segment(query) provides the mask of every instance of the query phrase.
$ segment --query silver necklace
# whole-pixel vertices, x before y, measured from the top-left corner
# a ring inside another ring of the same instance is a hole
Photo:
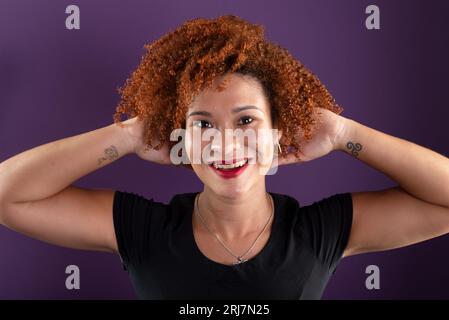
[[[226,245],[216,234],[212,232],[205,222],[200,212],[198,203],[200,194],[199,193],[195,199],[195,203],[197,210],[199,216],[201,221],[206,228],[219,242],[237,261],[232,264],[237,265],[245,262],[249,260],[243,258],[255,245],[258,240],[265,230],[269,223],[274,213],[274,202],[272,197],[270,194],[271,205],[272,211],[269,218],[264,227],[255,240],[249,249],[245,251],[245,253],[239,256],[234,254]]]

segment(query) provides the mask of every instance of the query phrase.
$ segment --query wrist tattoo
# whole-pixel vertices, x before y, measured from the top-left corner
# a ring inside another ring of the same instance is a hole
[[[362,145],[359,143],[354,143],[350,141],[348,143],[347,141],[346,147],[350,150],[352,155],[354,156],[358,156],[358,151],[361,151],[362,149]]]
[[[100,165],[105,161],[109,160],[112,161],[118,158],[118,152],[116,147],[112,145],[111,146],[105,149],[104,150],[104,156],[98,159],[98,165]]]

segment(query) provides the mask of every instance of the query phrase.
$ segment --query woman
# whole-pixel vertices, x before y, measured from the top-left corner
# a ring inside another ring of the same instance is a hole
[[[147,47],[148,52],[121,92],[123,96],[114,116],[115,123],[96,130],[43,145],[24,152],[0,163],[0,222],[7,227],[41,240],[67,247],[118,253],[140,298],[159,299],[176,298],[319,299],[330,277],[344,256],[402,247],[444,234],[449,231],[449,159],[421,146],[377,131],[340,115],[342,110],[315,76],[284,49],[268,42],[264,37],[262,28],[233,16],[224,16],[216,19],[197,19],[189,21]],[[398,183],[397,187],[379,191],[338,193],[302,208],[293,197],[266,191],[265,177],[280,165],[312,161],[335,150],[343,151],[388,175]],[[74,187],[74,181],[130,153],[155,163],[184,165],[192,169],[205,185],[203,191],[175,195],[167,205],[133,193],[105,189],[97,190]],[[263,133],[243,139],[238,133]],[[127,114],[130,119],[120,122],[121,114]],[[231,129],[231,138],[224,133]]]

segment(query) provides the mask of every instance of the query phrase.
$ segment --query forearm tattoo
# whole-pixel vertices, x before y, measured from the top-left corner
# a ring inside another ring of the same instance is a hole
[[[350,150],[352,155],[357,157],[358,155],[358,151],[361,151],[362,149],[362,145],[359,143],[354,143],[350,141],[348,143],[347,141],[346,147]]]
[[[104,150],[104,156],[98,159],[98,165],[100,165],[105,161],[109,160],[112,161],[118,158],[118,152],[116,147],[112,145],[111,146],[105,149]]]

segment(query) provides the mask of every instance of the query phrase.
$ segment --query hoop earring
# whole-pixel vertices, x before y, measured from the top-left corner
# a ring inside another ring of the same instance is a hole
[[[279,153],[282,153],[282,150],[279,142],[277,142],[277,146],[278,146]]]

